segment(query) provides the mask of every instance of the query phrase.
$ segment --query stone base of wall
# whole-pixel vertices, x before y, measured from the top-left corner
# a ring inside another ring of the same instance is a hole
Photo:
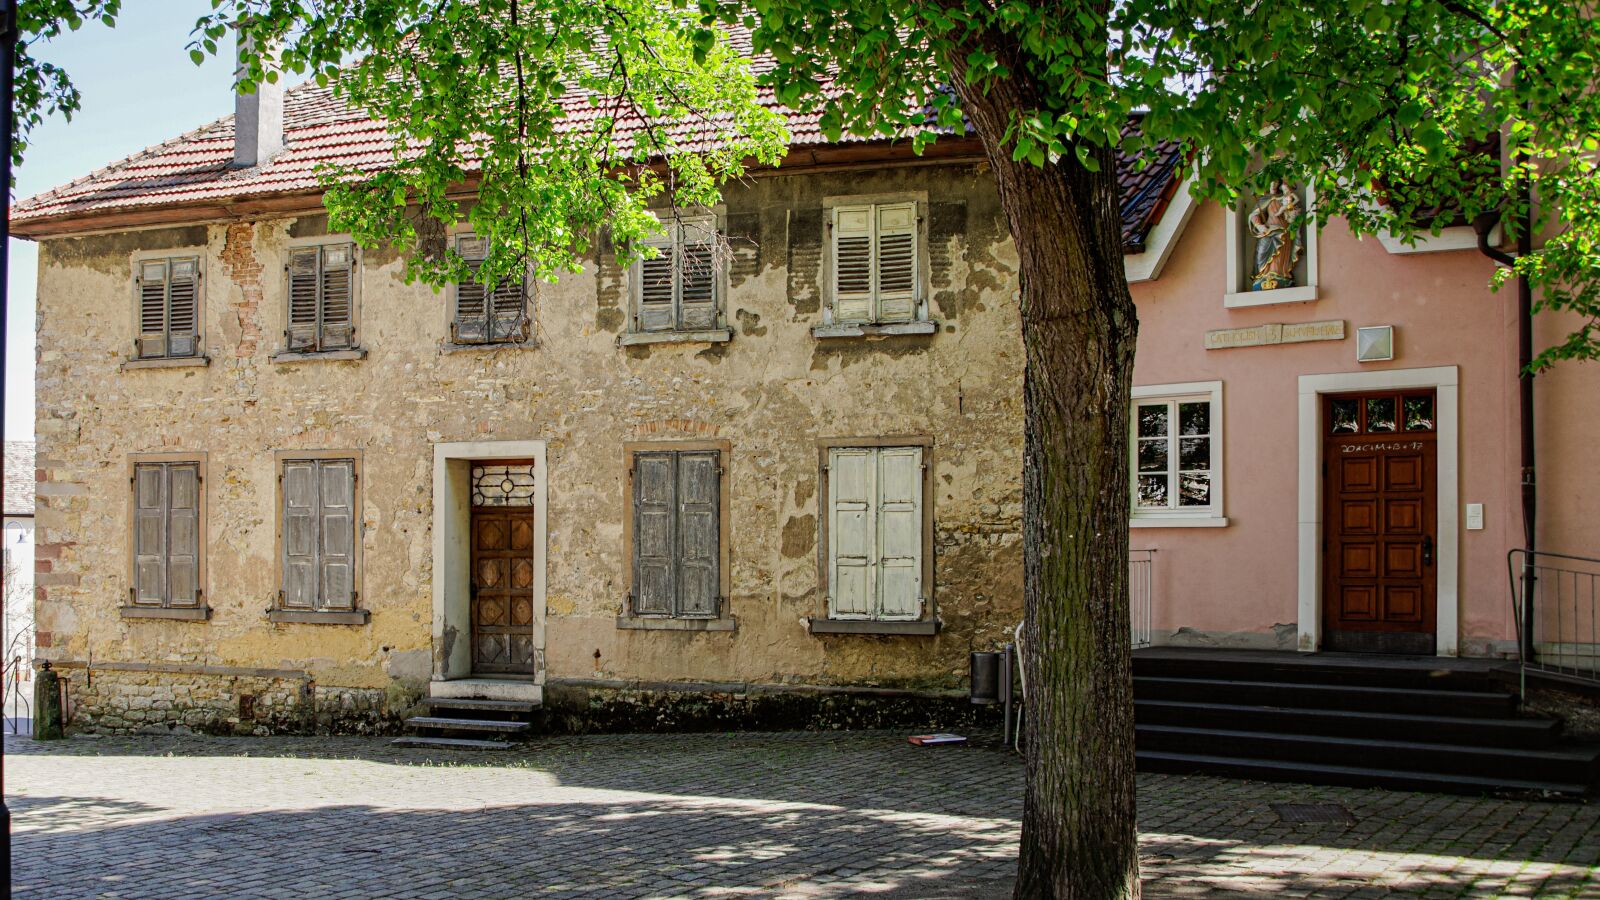
[[[75,668],[59,670],[67,693],[66,721],[70,730],[88,733],[195,733],[229,735],[261,735],[328,733],[351,734],[390,734],[402,731],[402,718],[413,712],[422,692],[396,684],[387,689],[355,688],[319,685],[301,677],[158,671],[129,671]]]
[[[595,681],[555,680],[545,686],[543,707],[537,713],[535,731],[547,733],[824,730],[853,729],[905,729],[916,732],[998,728],[1003,714],[999,705],[973,705],[965,693],[836,688],[808,688],[784,686],[657,683],[621,684]]]

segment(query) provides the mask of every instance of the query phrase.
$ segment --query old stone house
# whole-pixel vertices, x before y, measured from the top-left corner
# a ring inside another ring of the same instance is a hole
[[[379,727],[429,695],[543,703],[598,716],[641,705],[670,718],[672,702],[859,722],[858,699],[945,703],[963,687],[969,651],[1003,643],[1020,617],[1021,367],[1015,260],[993,186],[973,144],[940,140],[921,158],[896,142],[826,142],[813,116],[787,111],[794,142],[785,163],[728,189],[724,207],[666,219],[662,258],[623,271],[606,251],[560,281],[432,290],[403,282],[399,258],[328,231],[312,171],[319,162],[384,152],[382,128],[313,85],[240,97],[240,130],[226,118],[16,206],[15,233],[39,241],[38,652],[67,676],[72,721],[83,728]],[[1416,247],[1354,238],[1337,225],[1307,236],[1284,285],[1252,292],[1250,212],[1193,203],[1174,156],[1121,174],[1128,271],[1143,318],[1131,449],[1141,642],[1311,649],[1395,633],[1369,648],[1491,655],[1511,640],[1503,565],[1520,527],[1514,500],[1514,315],[1487,287],[1491,267],[1459,228]],[[1551,536],[1578,551],[1594,548],[1599,489],[1583,450],[1600,438],[1593,371],[1553,374],[1540,406]],[[1409,476],[1379,489],[1390,568],[1372,577],[1326,565],[1323,460],[1349,445],[1363,466]],[[705,265],[714,232],[732,249],[726,266]]]

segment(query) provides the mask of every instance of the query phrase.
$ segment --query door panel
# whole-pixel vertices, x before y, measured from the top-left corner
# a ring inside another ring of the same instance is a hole
[[[1436,537],[1436,451],[1432,391],[1386,391],[1324,398],[1322,420],[1324,471],[1324,649],[1432,655],[1435,645],[1435,571],[1432,550]]]
[[[473,669],[474,673],[536,675],[533,600],[535,570],[533,509],[526,508],[475,508],[472,512],[471,608]]]

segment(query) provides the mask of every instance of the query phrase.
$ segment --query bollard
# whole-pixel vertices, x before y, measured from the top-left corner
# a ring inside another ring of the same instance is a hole
[[[64,738],[60,681],[58,675],[53,671],[50,663],[46,661],[37,675],[34,690],[33,739],[38,740],[56,740]]]

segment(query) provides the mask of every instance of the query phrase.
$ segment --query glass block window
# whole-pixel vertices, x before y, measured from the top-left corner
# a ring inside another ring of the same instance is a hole
[[[475,463],[471,468],[472,505],[479,507],[531,507],[535,505],[537,481],[533,462]]]

